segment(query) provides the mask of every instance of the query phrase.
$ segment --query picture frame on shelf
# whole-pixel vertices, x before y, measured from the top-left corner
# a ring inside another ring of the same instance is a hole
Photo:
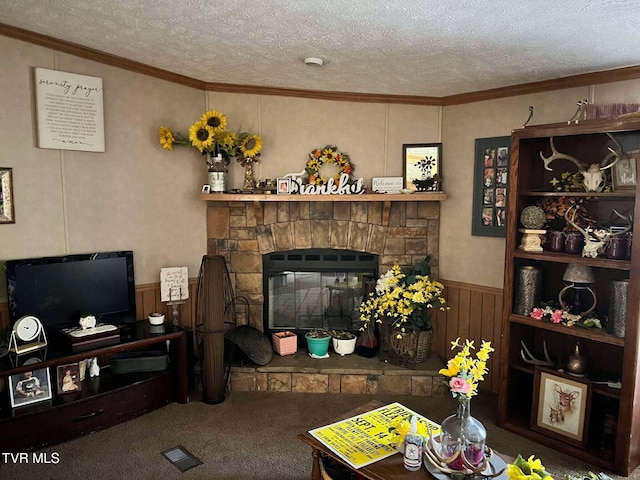
[[[276,183],[277,189],[277,194],[287,194],[291,193],[291,178],[287,177],[279,177],[281,178],[277,178],[277,185]]]
[[[81,386],[80,363],[71,363],[57,366],[57,391],[58,395],[73,393],[81,391]]]
[[[9,390],[11,407],[15,408],[51,399],[52,395],[51,382],[48,368],[36,369],[9,376]]]
[[[209,194],[211,193],[210,188],[210,184],[204,184],[202,187],[201,193],[205,194]]]
[[[509,136],[476,139],[475,147],[472,222],[472,235],[481,236],[506,237],[506,227],[508,200],[511,140]]]
[[[404,189],[420,192],[441,191],[442,187],[442,174],[441,170],[442,148],[442,143],[420,143],[418,144],[403,144],[403,180]]]
[[[10,224],[15,223],[13,196],[13,189],[12,168],[0,167],[0,224]]]
[[[582,378],[536,366],[534,376],[534,385],[533,406],[531,416],[531,429],[555,438],[561,438],[568,443],[581,448],[586,448],[588,425],[586,420],[589,416],[592,386],[590,381]]]
[[[624,156],[611,168],[612,187],[614,191],[636,190],[637,178],[636,161],[640,156],[640,150],[635,150],[627,153],[629,154]]]

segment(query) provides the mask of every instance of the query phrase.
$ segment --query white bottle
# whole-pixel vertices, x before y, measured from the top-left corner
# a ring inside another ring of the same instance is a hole
[[[410,431],[405,435],[404,444],[404,465],[407,470],[416,471],[420,469],[422,465],[423,443],[422,437],[418,434],[417,423],[417,418],[414,414],[411,419],[411,424]]]

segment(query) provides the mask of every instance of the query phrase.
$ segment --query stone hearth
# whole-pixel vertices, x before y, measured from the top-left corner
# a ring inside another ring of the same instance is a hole
[[[304,348],[292,355],[280,356],[274,353],[272,361],[265,366],[249,365],[232,367],[230,390],[235,391],[256,391],[316,393],[375,394],[382,393],[421,396],[443,395],[445,390],[442,377],[438,372],[444,365],[433,352],[428,360],[418,365],[416,369],[409,369],[380,361],[379,357],[369,359],[355,354],[343,356],[330,352],[330,359],[312,359]]]

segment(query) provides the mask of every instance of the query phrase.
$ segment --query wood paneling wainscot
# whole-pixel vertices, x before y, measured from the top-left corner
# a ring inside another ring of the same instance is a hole
[[[445,362],[456,354],[451,349],[450,342],[458,337],[473,340],[476,347],[480,345],[482,340],[490,341],[496,350],[488,361],[489,373],[480,385],[481,389],[497,392],[499,379],[498,364],[501,333],[501,317],[503,294],[501,289],[444,280],[445,294],[450,309],[445,312],[439,312],[434,320],[434,336],[432,346],[434,352]],[[151,312],[158,311],[167,313],[167,321],[171,321],[171,308],[160,302],[160,283],[136,285],[136,307],[139,321],[146,319]],[[182,326],[195,330],[196,295],[197,278],[191,278],[189,282],[189,300],[181,306],[180,322]],[[8,303],[0,303],[0,328],[9,327]]]
[[[445,312],[439,312],[434,320],[434,337],[432,343],[433,350],[445,362],[454,356],[458,350],[452,351],[450,342],[457,338],[473,340],[476,348],[472,353],[476,353],[483,340],[491,342],[492,347],[497,351],[492,353],[487,363],[489,372],[484,381],[480,383],[479,388],[493,392],[498,392],[501,327],[501,322],[503,295],[502,289],[494,288],[451,281],[441,280],[445,287],[444,294],[449,306],[449,310]]]

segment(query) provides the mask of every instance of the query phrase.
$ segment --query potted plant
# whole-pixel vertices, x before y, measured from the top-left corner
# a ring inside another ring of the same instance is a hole
[[[313,329],[306,333],[305,336],[309,352],[312,356],[321,357],[326,357],[328,352],[329,344],[332,338],[330,332],[324,329]]]
[[[359,309],[364,330],[370,328],[371,322],[380,323],[385,333],[381,333],[381,344],[388,342],[388,346],[397,354],[400,364],[424,362],[430,353],[432,330],[431,314],[437,310],[447,310],[446,302],[442,295],[444,287],[441,283],[430,279],[430,255],[411,267],[401,268],[397,263],[377,281],[374,294],[361,304]]]
[[[357,338],[357,336],[350,332],[342,330],[331,330],[330,333],[331,334],[334,351],[342,356],[350,354],[354,352]]]

